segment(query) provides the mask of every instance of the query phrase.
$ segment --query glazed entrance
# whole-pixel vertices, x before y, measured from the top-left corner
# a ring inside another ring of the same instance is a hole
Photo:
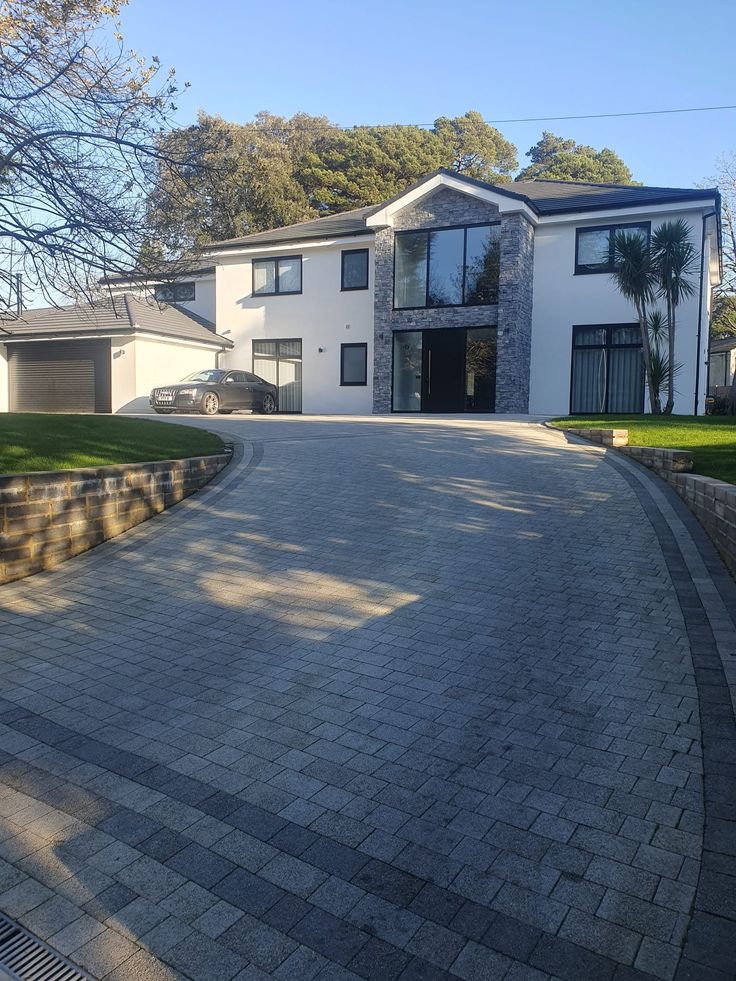
[[[453,413],[458,412],[493,412],[495,408],[496,358],[496,328],[488,327],[471,328],[443,328],[396,332],[393,341],[393,386],[392,407],[395,412]]]

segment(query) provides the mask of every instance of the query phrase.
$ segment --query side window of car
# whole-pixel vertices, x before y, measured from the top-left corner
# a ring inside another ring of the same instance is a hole
[[[245,372],[245,377],[248,383],[260,383],[263,381],[259,377],[254,374]]]
[[[236,383],[241,384],[246,382],[246,374],[243,372],[232,372],[229,376],[229,381],[232,383]]]

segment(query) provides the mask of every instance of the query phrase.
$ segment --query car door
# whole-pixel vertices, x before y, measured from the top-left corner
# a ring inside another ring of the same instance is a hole
[[[260,406],[262,402],[264,393],[271,390],[272,386],[257,375],[250,373],[246,373],[246,377],[251,387],[252,397],[253,401],[251,405],[255,408]]]
[[[226,408],[231,409],[244,409],[251,408],[253,403],[253,386],[248,380],[247,373],[240,371],[231,371],[226,377],[222,386],[226,399]]]

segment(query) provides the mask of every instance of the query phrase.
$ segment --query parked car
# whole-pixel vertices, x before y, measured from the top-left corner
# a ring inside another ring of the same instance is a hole
[[[229,414],[238,409],[250,409],[268,415],[278,410],[278,390],[275,386],[250,372],[238,370],[204,369],[188,376],[179,383],[155,388],[150,393],[149,402],[154,411],[160,414],[197,411],[205,415]]]

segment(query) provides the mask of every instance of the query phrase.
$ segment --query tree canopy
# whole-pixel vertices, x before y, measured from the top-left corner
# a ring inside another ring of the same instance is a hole
[[[632,173],[621,158],[613,151],[607,148],[597,150],[590,146],[579,144],[574,140],[560,137],[545,130],[541,139],[525,154],[532,162],[520,171],[515,180],[549,179],[611,183],[634,184]]]
[[[150,237],[173,254],[213,240],[224,239],[324,215],[378,203],[393,196],[430,171],[443,167],[492,182],[506,182],[517,165],[516,148],[475,111],[456,118],[439,117],[430,129],[398,125],[342,129],[321,116],[298,114],[288,119],[263,112],[246,125],[233,123],[201,112],[195,125],[165,134],[160,143],[161,153],[188,157],[192,162],[190,169],[174,173],[163,167],[159,184],[149,199],[148,221]]]
[[[126,50],[113,22],[125,0],[4,0],[0,3],[0,279],[0,315],[13,310],[16,299],[9,285],[21,273],[27,289],[54,303],[59,295],[92,298],[100,275],[128,268],[140,259],[147,197],[155,180],[164,173],[175,174],[178,162],[160,151],[159,136],[173,113],[176,90],[172,72],[162,74],[157,58],[144,59]]]

